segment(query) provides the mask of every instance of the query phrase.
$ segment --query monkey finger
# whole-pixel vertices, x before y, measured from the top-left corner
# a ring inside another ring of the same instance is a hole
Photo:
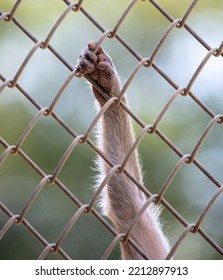
[[[84,55],[90,62],[95,63],[97,62],[97,57],[95,53],[91,51],[86,50],[84,54]]]
[[[94,50],[96,47],[97,46],[96,42],[92,41],[88,43],[88,49],[90,50]]]
[[[92,72],[94,68],[94,64],[92,63],[84,57],[84,58],[80,60],[79,64],[83,70],[85,70],[86,73],[90,73]]]
[[[75,68],[75,76],[77,77],[81,77],[86,74],[86,70],[84,69],[78,64]]]

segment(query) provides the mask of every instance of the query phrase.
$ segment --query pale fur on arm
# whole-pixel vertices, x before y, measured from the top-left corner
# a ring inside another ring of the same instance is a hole
[[[109,217],[118,233],[126,233],[132,222],[139,211],[146,201],[145,195],[139,189],[124,173],[115,173],[108,182],[101,199],[103,213]],[[114,165],[121,165],[133,144],[135,138],[130,118],[124,109],[120,106],[110,106],[104,114],[101,120],[97,135],[98,145],[110,162]],[[78,64],[75,70],[83,75],[87,74],[107,93],[109,97],[118,96],[120,92],[120,82],[118,76],[111,59],[104,51],[101,47],[94,53],[96,45],[92,41],[80,56]],[[139,219],[131,232],[130,237],[145,253],[151,259],[165,259],[169,250],[169,245],[159,221],[159,209],[154,206],[149,206]],[[137,150],[135,150],[127,163],[126,168],[130,174],[142,183],[142,173]],[[121,252],[123,259],[144,259],[128,242],[120,242]],[[99,158],[97,164],[100,174],[99,185],[111,168],[104,160]],[[92,87],[92,90],[97,100],[98,108],[104,105],[106,101],[99,93],[96,88]],[[127,104],[126,96],[121,100]]]

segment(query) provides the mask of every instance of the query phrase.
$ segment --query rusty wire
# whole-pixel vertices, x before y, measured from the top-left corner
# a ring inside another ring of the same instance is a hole
[[[20,213],[12,213],[5,203],[0,202],[0,210],[9,218],[0,231],[0,241],[5,242],[3,238],[13,224],[22,224],[43,244],[44,248],[37,258],[44,259],[50,253],[59,254],[65,259],[70,259],[69,255],[62,249],[63,243],[69,232],[75,225],[81,215],[94,215],[114,237],[101,258],[107,259],[119,242],[129,242],[145,259],[149,259],[138,245],[129,237],[132,229],[140,216],[152,202],[162,204],[179,222],[184,228],[183,232],[175,242],[166,259],[172,258],[188,234],[199,234],[223,257],[223,248],[209,235],[202,228],[202,223],[217,199],[223,191],[223,184],[198,161],[196,157],[206,138],[210,134],[214,127],[223,123],[223,114],[215,113],[192,92],[192,87],[205,65],[212,56],[222,59],[223,53],[223,43],[219,46],[213,48],[198,35],[187,22],[198,0],[191,1],[191,4],[181,19],[174,19],[156,0],[144,1],[156,8],[170,23],[150,57],[142,57],[119,33],[120,28],[128,16],[129,12],[134,10],[134,5],[138,0],[131,1],[113,28],[108,30],[84,8],[84,0],[73,3],[68,0],[62,0],[65,5],[64,11],[49,32],[45,40],[38,40],[16,17],[16,12],[23,0],[17,0],[10,11],[0,11],[0,24],[4,22],[16,25],[34,44],[13,78],[7,78],[0,72],[0,78],[2,82],[0,89],[0,94],[7,88],[11,89],[15,87],[38,111],[14,145],[10,145],[0,136],[0,145],[4,148],[4,152],[0,155],[0,168],[10,155],[19,156],[32,167],[35,172],[40,175],[40,180],[30,196],[24,203],[24,207]],[[85,76],[98,90],[101,94],[107,98],[107,102],[95,117],[84,135],[79,135],[62,119],[55,113],[54,108],[67,87],[77,74],[74,68],[51,44],[51,40],[63,21],[69,13],[81,13],[96,27],[102,32],[101,36],[97,41],[98,48],[105,39],[118,40],[122,46],[138,60],[138,64],[121,90],[119,97],[108,98],[103,91],[89,76]],[[127,232],[119,234],[113,228],[94,208],[96,201],[108,181],[115,174],[124,173],[147,196],[147,201],[133,221]],[[153,194],[128,171],[125,167],[132,154],[146,134],[155,134],[180,158],[161,188],[159,194]],[[114,166],[93,141],[89,137],[103,114],[111,106],[122,106],[134,121],[140,126],[142,130],[123,162]],[[84,204],[59,180],[58,176],[64,165],[77,145],[88,145],[112,168],[106,176],[88,204]],[[164,198],[178,172],[186,164],[192,164],[202,172],[216,187],[216,192],[206,206],[196,222],[190,223]],[[153,124],[146,124],[121,101],[127,89],[142,67],[151,67],[165,80],[173,87],[173,93]],[[44,186],[55,183],[78,208],[59,236],[56,242],[48,242],[26,219],[27,213]],[[186,30],[207,50],[207,54],[192,76],[189,82],[185,87],[181,87],[166,73],[156,64],[156,58],[161,49],[165,48],[165,44],[172,32],[176,28]],[[188,95],[211,119],[203,133],[190,154],[185,154],[160,130],[159,125],[166,113],[174,103],[177,98],[183,98]],[[20,77],[35,53],[40,48],[44,50],[48,49],[71,73],[62,85],[49,107],[42,107],[19,83]],[[53,117],[74,140],[63,154],[52,175],[46,174],[23,150],[23,144],[27,137],[40,119],[46,117]]]

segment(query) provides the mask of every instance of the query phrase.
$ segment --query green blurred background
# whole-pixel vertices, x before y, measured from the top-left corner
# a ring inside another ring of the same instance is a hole
[[[190,223],[195,223],[205,207],[217,190],[216,186],[193,164],[183,166],[175,178],[165,196],[168,202]],[[38,49],[17,82],[42,106],[48,107],[71,72],[48,50]],[[186,86],[200,63],[208,51],[184,29],[174,29],[156,59],[156,63],[180,86]],[[186,154],[191,152],[211,119],[190,97],[179,96],[161,122],[158,128]],[[56,185],[46,185],[30,208],[25,218],[51,243],[55,242],[69,220],[78,208],[72,202]],[[118,33],[143,57],[149,57],[170,23],[149,1],[138,1],[122,25]],[[73,139],[52,117],[42,117],[32,130],[21,148],[46,174],[52,174],[58,162]],[[152,68],[142,68],[131,84],[127,93],[132,110],[147,124],[153,123],[175,90]],[[9,155],[0,168],[0,199],[14,215],[21,213],[25,203],[41,178],[21,157]],[[74,259],[99,259],[114,237],[93,215],[82,215],[63,243],[62,248]],[[96,114],[94,100],[84,79],[74,78],[56,105],[55,112],[78,134],[84,134]],[[66,17],[54,35],[50,43],[73,67],[81,51],[89,41],[99,39],[102,33],[81,13],[70,12]],[[83,203],[88,203],[92,196],[96,173],[94,162],[96,154],[88,145],[79,145],[73,152],[59,175],[59,180]],[[14,145],[28,124],[38,111],[16,88],[12,89],[7,88],[0,94],[0,136],[10,145]],[[156,135],[147,135],[140,144],[139,149],[144,171],[145,185],[152,192],[158,192],[179,159]],[[67,6],[62,0],[23,0],[14,16],[39,40],[44,40],[54,24]],[[0,73],[8,79],[12,79],[26,56],[33,46],[33,42],[14,24],[2,21],[0,25]],[[220,46],[223,36],[223,1],[211,1],[205,0],[198,2],[187,22],[212,48]],[[195,95],[217,114],[222,114],[223,102],[223,59],[212,57],[205,66],[192,88]],[[13,225],[0,242],[0,259],[36,259],[44,248],[24,226]],[[218,181],[223,182],[223,136],[222,125],[216,125],[196,157]],[[112,29],[130,1],[84,0],[83,7],[107,29]],[[175,255],[175,259],[223,259],[199,234],[188,234]],[[124,84],[138,62],[117,40],[106,39],[102,46],[109,52]],[[219,246],[223,247],[223,197],[220,196],[203,222],[202,227]],[[164,208],[162,218],[171,243],[173,245],[184,229],[174,216]],[[182,18],[192,1],[163,1],[157,1],[175,18]],[[9,12],[16,1],[10,0],[0,0],[0,11]],[[9,218],[0,210],[0,230]],[[118,248],[110,255],[111,260],[119,258]],[[61,256],[49,254],[48,259],[60,258]],[[134,122],[136,134],[142,129]],[[0,155],[6,150],[0,144]]]

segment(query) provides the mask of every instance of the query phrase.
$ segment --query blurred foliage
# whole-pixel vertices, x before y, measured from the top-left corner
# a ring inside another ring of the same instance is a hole
[[[194,165],[187,165],[180,170],[164,197],[188,222],[195,223],[208,202],[216,191],[216,187]],[[19,79],[19,83],[42,107],[49,106],[69,74],[68,70],[49,50],[39,50],[35,53]],[[180,96],[161,121],[159,129],[185,153],[191,153],[199,138],[210,121],[210,117],[189,97]],[[37,198],[25,217],[49,242],[55,242],[63,229],[78,207],[55,185],[50,186],[46,185]],[[184,30],[174,30],[156,59],[156,63],[180,86],[186,86],[201,61],[207,52],[193,37]],[[52,174],[62,156],[73,139],[52,117],[42,117],[32,130],[21,148],[46,174]],[[120,28],[119,34],[144,57],[149,57],[170,23],[147,1],[138,1]],[[129,101],[132,109],[145,123],[153,123],[175,90],[152,68],[141,70],[130,86],[128,92]],[[0,200],[15,214],[20,213],[26,201],[41,178],[21,157],[10,155],[0,169]],[[93,215],[83,215],[78,221],[78,226],[72,229],[62,246],[73,259],[99,259],[113,237]],[[101,35],[100,31],[81,13],[70,12],[66,17],[54,35],[50,43],[72,66],[88,41],[97,40]],[[72,153],[59,175],[59,180],[83,203],[88,203],[92,196],[96,173],[94,162],[96,155],[88,145],[79,145]],[[84,134],[95,115],[94,101],[84,80],[73,79],[56,105],[55,111],[77,134]],[[145,186],[152,192],[158,192],[179,159],[157,135],[147,135],[142,141],[139,148],[144,171]],[[11,145],[15,144],[26,127],[38,110],[16,89],[6,89],[0,94],[0,136]],[[56,21],[67,6],[61,0],[23,0],[16,13],[16,17],[38,40],[44,40]],[[2,21],[0,25],[0,73],[9,78],[13,78],[27,54],[33,46],[33,42],[12,23]],[[219,47],[222,38],[223,1],[199,1],[188,19],[188,23],[211,47]],[[217,114],[222,114],[223,101],[222,82],[223,65],[222,60],[213,58],[207,64],[194,85],[193,90],[198,97]],[[24,227],[13,225],[0,243],[0,259],[36,259],[44,247]],[[218,126],[212,132],[203,145],[197,157],[208,170],[219,180],[223,181],[222,158],[223,137],[222,127]],[[83,7],[107,29],[113,28],[130,1],[84,0]],[[189,234],[177,252],[175,259],[219,259],[222,257],[199,235]],[[124,84],[138,62],[117,40],[106,39],[102,44],[111,55]],[[219,245],[223,246],[222,197],[220,197],[206,218],[202,226]],[[185,228],[164,208],[162,218],[172,245]],[[175,18],[182,18],[192,1],[186,0],[177,5],[175,0],[158,2]],[[15,0],[0,0],[0,11],[9,12],[14,4]],[[8,219],[4,213],[0,211],[0,229]],[[119,258],[118,247],[110,258]],[[136,134],[140,134],[141,128],[134,122]],[[0,145],[0,155],[6,150]],[[58,258],[58,255],[49,255],[48,258]]]

